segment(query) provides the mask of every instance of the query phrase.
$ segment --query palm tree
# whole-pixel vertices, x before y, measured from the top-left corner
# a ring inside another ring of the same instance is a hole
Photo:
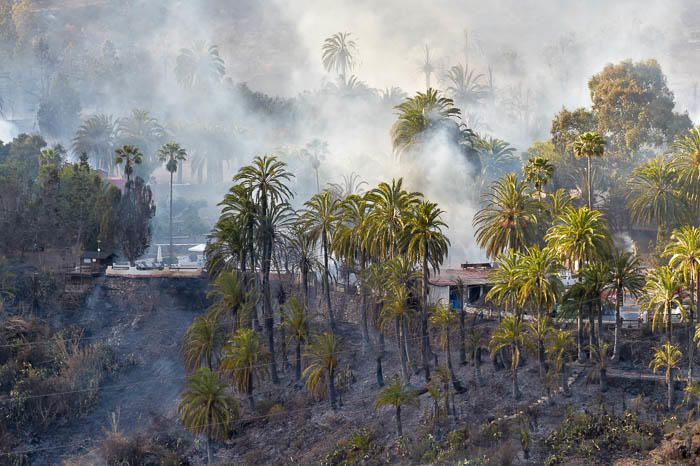
[[[484,249],[488,257],[493,258],[506,249],[511,248],[517,251],[521,251],[534,240],[536,220],[534,199],[526,193],[527,185],[519,180],[515,174],[510,173],[494,183],[485,197],[486,205],[474,215],[473,225],[476,229],[476,239],[479,246]]]
[[[520,317],[515,315],[507,315],[499,324],[491,336],[489,345],[492,355],[505,348],[510,349],[511,353],[512,387],[513,400],[518,400],[521,395],[518,383],[518,367],[520,360],[520,352],[524,342],[524,325]]]
[[[169,246],[170,260],[170,266],[175,262],[175,258],[173,254],[173,226],[172,222],[173,216],[172,206],[173,198],[173,174],[177,171],[179,162],[187,159],[187,151],[175,142],[170,142],[163,145],[158,152],[158,157],[161,162],[166,162],[166,169],[170,175],[170,191],[169,214],[169,238],[170,242]]]
[[[689,340],[688,344],[689,372],[688,378],[692,380],[692,374],[694,350],[694,344],[691,338],[691,334],[690,330],[694,322],[693,316],[698,308],[698,304],[700,300],[700,293],[698,293],[700,266],[700,228],[693,226],[684,226],[672,232],[670,242],[666,247],[663,255],[669,258],[669,266],[680,272],[683,276],[684,282],[687,283],[690,300],[689,330],[688,335]],[[700,324],[700,313],[698,313],[698,321]]]
[[[476,386],[480,386],[482,382],[481,371],[481,361],[482,349],[488,345],[488,343],[483,333],[477,330],[472,329],[467,336],[467,340],[474,366],[474,378]]]
[[[444,131],[448,133],[448,138],[457,145],[470,147],[474,137],[473,132],[459,125],[460,111],[454,104],[453,100],[445,97],[441,97],[439,91],[430,88],[424,93],[418,92],[415,96],[407,99],[396,107],[398,117],[391,129],[392,143],[395,155],[400,158],[404,154],[418,149],[438,131]]]
[[[520,163],[519,159],[514,154],[516,149],[507,142],[503,140],[491,137],[483,138],[480,137],[475,140],[474,149],[479,153],[481,169],[480,178],[480,191],[483,191],[484,184],[492,182],[498,176],[503,173],[515,172],[519,169]]]
[[[571,205],[572,201],[570,196],[565,189],[561,188],[551,193],[547,197],[546,209],[550,219],[555,219],[563,214]]]
[[[204,41],[196,41],[190,49],[186,48],[182,48],[176,60],[175,73],[178,83],[185,88],[201,88],[212,82],[219,82],[225,74],[225,67],[223,59],[220,57],[217,45],[209,44]]]
[[[395,408],[397,427],[397,433],[399,437],[403,436],[402,430],[401,411],[402,406],[411,406],[416,408],[420,406],[420,400],[415,392],[409,388],[403,383],[399,377],[395,377],[379,393],[375,402],[376,408],[391,406]]]
[[[253,388],[253,378],[258,361],[260,357],[260,344],[259,337],[253,329],[245,328],[240,328],[233,335],[223,349],[220,367],[221,371],[233,378],[234,384],[239,393],[247,395],[251,408],[254,407]]]
[[[410,374],[407,363],[408,345],[408,322],[410,315],[410,309],[408,305],[409,292],[403,283],[391,279],[388,283],[390,291],[382,309],[382,326],[386,327],[387,323],[393,320],[395,324],[397,343],[397,347],[399,354],[403,379],[408,383],[410,382]]]
[[[484,75],[482,74],[476,74],[475,70],[470,70],[468,65],[463,66],[459,64],[451,67],[445,75],[450,84],[446,89],[451,95],[454,100],[462,103],[466,106],[477,105],[485,95],[484,87],[480,82]]]
[[[639,257],[629,252],[622,252],[616,251],[610,262],[609,269],[609,282],[605,288],[615,294],[615,304],[616,320],[613,349],[613,360],[618,362],[620,351],[618,340],[621,334],[622,324],[620,313],[625,293],[637,298],[644,285],[644,280]]]
[[[611,238],[603,214],[599,211],[583,207],[578,209],[568,208],[555,220],[555,224],[548,230],[545,239],[551,248],[558,253],[561,259],[568,262],[568,267],[573,271],[578,270],[607,254],[611,246]]]
[[[127,192],[131,187],[131,176],[134,170],[134,165],[142,164],[143,155],[138,148],[128,145],[116,149],[115,165],[120,165],[124,162],[124,172],[127,178],[126,186]]]
[[[609,344],[605,342],[600,342],[598,347],[592,347],[591,352],[596,363],[599,380],[600,391],[603,392],[607,391],[607,365],[609,357]]]
[[[301,349],[307,340],[310,332],[309,328],[310,320],[303,303],[298,301],[296,297],[292,297],[286,304],[286,315],[284,321],[284,325],[288,333],[288,338],[295,343],[295,373],[297,381],[301,379],[301,369],[302,357]]]
[[[560,264],[553,250],[547,247],[543,249],[534,246],[526,249],[518,263],[518,272],[521,276],[518,294],[518,301],[522,307],[528,304],[534,308],[537,318],[533,323],[534,327],[530,327],[531,333],[535,338],[539,365],[540,377],[545,378],[545,341],[549,324],[547,316],[559,298],[563,285],[559,276]]]
[[[293,249],[296,255],[302,283],[304,308],[308,309],[310,302],[309,275],[313,269],[316,263],[314,256],[315,241],[305,228],[302,223],[297,223],[293,228],[290,240]]]
[[[595,343],[595,349],[600,350],[603,338],[602,331],[603,333],[602,316],[603,312],[602,305],[602,295],[607,286],[611,281],[610,270],[608,261],[597,261],[588,265],[581,273],[580,277],[586,290],[589,314],[589,345],[592,351]],[[595,318],[597,315],[599,336],[596,338],[595,334]]]
[[[533,353],[537,355],[538,361],[539,375],[542,381],[545,381],[546,371],[546,363],[545,359],[546,351],[546,342],[550,333],[554,330],[548,315],[542,315],[540,316],[534,316],[532,320],[527,323],[525,329],[525,342],[528,347]]]
[[[602,157],[604,153],[606,140],[601,135],[596,132],[589,132],[591,131],[580,134],[575,140],[573,146],[574,154],[576,158],[581,158],[585,157],[587,160],[587,172],[588,208],[593,209],[592,180],[592,157]]]
[[[74,153],[79,154],[85,153],[94,158],[96,167],[104,170],[109,174],[112,170],[114,161],[111,155],[114,147],[115,139],[116,125],[111,115],[98,114],[90,117],[84,121],[78,129],[73,140],[72,149]]]
[[[185,360],[185,366],[189,372],[203,367],[213,370],[213,363],[219,352],[219,351],[225,340],[225,330],[220,321],[220,314],[215,310],[213,310],[202,316],[197,316],[186,330],[183,340],[183,352]]]
[[[489,280],[493,285],[484,298],[504,307],[504,311],[510,311],[515,314],[519,314],[518,305],[518,299],[522,282],[523,275],[519,266],[519,256],[513,249],[509,248],[504,252],[499,254],[495,259],[496,267],[492,269],[489,275]]]
[[[695,216],[700,212],[700,128],[691,128],[686,135],[677,137],[671,146],[671,158],[670,163],[672,168],[676,174],[684,192],[688,194],[689,200],[694,209]]]
[[[247,293],[236,272],[232,271],[221,271],[216,277],[213,282],[210,290],[207,294],[207,299],[215,299],[211,309],[221,314],[230,312],[233,324],[233,330],[243,325],[243,323],[249,321],[249,316],[243,314],[247,314],[249,301],[252,301],[252,293]]]
[[[320,240],[322,249],[323,259],[323,284],[328,311],[329,325],[332,332],[336,332],[336,324],[332,307],[330,292],[330,279],[329,258],[331,251],[332,238],[338,221],[340,205],[339,201],[330,194],[327,190],[313,196],[304,204],[306,208],[303,212],[301,218],[304,226],[311,236],[316,241]]]
[[[226,393],[226,386],[219,378],[218,374],[207,368],[201,368],[193,375],[189,379],[178,408],[179,415],[185,428],[196,435],[205,435],[207,439],[207,463],[212,464],[211,445],[211,440],[222,440],[226,438],[232,421],[239,416],[239,408],[235,399]]]
[[[286,164],[273,156],[255,157],[251,164],[241,168],[234,178],[234,182],[239,183],[249,192],[254,204],[258,207],[256,213],[257,223],[260,230],[257,235],[258,242],[261,246],[262,252],[261,266],[263,279],[263,306],[270,358],[271,377],[274,384],[279,383],[275,358],[273,314],[270,290],[270,273],[275,231],[281,218],[274,215],[276,210],[287,207],[287,201],[292,197],[292,193],[287,184],[293,176],[286,168]]]
[[[653,313],[652,328],[655,329],[663,322],[665,325],[666,335],[669,342],[672,342],[672,311],[676,308],[680,310],[682,319],[685,319],[685,309],[679,296],[679,293],[683,286],[682,278],[681,274],[668,266],[661,266],[649,272],[646,278],[646,282],[642,291],[642,299],[641,308]]]
[[[439,306],[434,308],[430,317],[430,323],[438,330],[443,349],[446,353],[447,367],[449,371],[452,384],[455,390],[456,391],[461,392],[463,389],[454,372],[452,363],[450,339],[450,333],[455,322],[456,318],[452,310],[447,307]]]
[[[147,180],[152,172],[159,164],[155,153],[162,143],[165,136],[165,130],[151,114],[144,110],[134,109],[131,114],[127,117],[119,119],[117,127],[117,133],[116,137],[119,145],[128,145],[140,148],[143,153],[143,162],[140,172],[140,176]]]
[[[307,380],[305,384],[308,390],[313,394],[319,398],[325,391],[324,384],[327,384],[329,398],[331,406],[333,410],[337,409],[336,399],[335,378],[335,371],[338,365],[339,343],[335,336],[329,332],[325,332],[315,338],[307,350],[306,354],[309,364],[303,373],[303,377]]]
[[[551,332],[547,347],[547,352],[556,374],[561,374],[561,378],[562,390],[565,396],[570,396],[568,381],[568,368],[567,364],[571,362],[571,357],[570,352],[574,345],[574,341],[569,331],[556,329]]]
[[[532,184],[537,195],[537,199],[542,200],[543,188],[551,179],[554,173],[554,165],[545,157],[538,156],[529,159],[523,170],[527,182]]]
[[[422,353],[426,382],[429,381],[429,373],[428,350],[429,345],[428,322],[428,282],[431,268],[436,274],[448,251],[450,243],[442,230],[448,226],[440,218],[443,211],[438,208],[437,204],[423,200],[415,208],[409,217],[407,228],[408,242],[406,251],[409,258],[420,264],[421,270],[421,298],[422,310],[421,317]]]
[[[319,178],[319,170],[321,163],[329,153],[328,144],[327,142],[316,138],[307,143],[306,146],[303,150],[303,154],[308,157],[315,174],[317,190],[318,194],[321,192]]]
[[[427,44],[424,46],[425,56],[422,64],[420,69],[425,74],[426,89],[431,89],[431,74],[436,70],[432,62],[430,54],[430,50]]]
[[[682,352],[674,345],[672,345],[670,341],[667,341],[660,346],[656,348],[653,358],[649,365],[655,373],[660,368],[665,369],[665,381],[667,385],[667,408],[670,412],[672,408],[673,394],[673,386],[672,373],[673,369],[677,368],[682,358]]]
[[[688,213],[689,207],[684,194],[678,183],[678,175],[672,165],[662,155],[641,164],[634,169],[628,183],[628,199],[627,206],[633,220],[639,223],[649,224],[653,222],[657,222],[657,242],[659,242],[669,227],[690,219]]]
[[[351,37],[351,33],[347,33],[339,32],[325,39],[322,48],[322,59],[323,65],[327,72],[335,71],[341,79],[345,79],[347,72],[352,71],[356,63],[357,46],[355,41]]]

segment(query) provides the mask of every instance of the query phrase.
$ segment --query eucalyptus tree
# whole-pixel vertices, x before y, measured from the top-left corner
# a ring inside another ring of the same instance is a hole
[[[413,210],[409,216],[407,227],[407,245],[406,252],[408,257],[421,266],[421,320],[422,354],[426,382],[430,380],[428,356],[429,346],[428,321],[428,290],[430,269],[437,273],[448,252],[450,242],[442,230],[447,228],[447,224],[440,219],[443,212],[436,204],[423,199]]]
[[[218,46],[204,41],[195,41],[191,48],[182,48],[176,59],[176,65],[174,71],[177,80],[180,85],[185,88],[193,88],[202,89],[209,84],[219,82],[223,77],[225,73],[225,65],[223,60],[220,56]]]
[[[605,288],[615,294],[615,308],[616,320],[614,338],[612,359],[618,362],[620,353],[619,342],[622,326],[620,311],[624,299],[625,293],[635,298],[640,295],[640,292],[644,285],[644,278],[639,257],[631,253],[616,251],[609,263],[609,281]]]
[[[587,158],[587,205],[589,209],[593,209],[592,178],[592,157],[602,157],[604,153],[606,140],[597,132],[588,131],[577,136],[573,144],[573,151],[576,158]]]
[[[660,155],[637,166],[633,171],[628,183],[628,197],[627,207],[633,220],[639,223],[649,224],[653,222],[657,223],[657,243],[661,240],[665,231],[671,227],[691,219],[687,198],[678,182],[678,173],[664,156]]]
[[[124,164],[124,173],[126,176],[126,189],[128,192],[131,188],[131,177],[134,171],[134,167],[142,163],[143,159],[143,155],[137,147],[125,145],[115,150],[115,164],[118,165]]]
[[[170,175],[170,187],[169,210],[169,238],[170,242],[169,246],[170,264],[171,265],[175,262],[173,252],[173,175],[177,171],[179,162],[186,160],[187,156],[187,151],[178,144],[174,142],[170,142],[163,145],[158,152],[158,157],[160,161],[166,163],[165,167]]]
[[[323,270],[322,279],[328,313],[329,325],[332,332],[336,332],[336,324],[331,300],[330,287],[330,279],[329,258],[331,254],[331,246],[336,227],[338,222],[340,210],[340,204],[339,200],[332,196],[329,191],[325,190],[315,195],[304,204],[305,208],[302,213],[300,219],[306,229],[315,241],[320,241],[323,258]]]
[[[541,200],[543,197],[543,188],[551,179],[554,173],[555,166],[545,157],[538,156],[529,159],[523,170],[526,181],[532,185],[537,195],[537,198]]]
[[[343,32],[339,32],[325,39],[322,48],[322,60],[324,68],[329,72],[335,72],[344,80],[348,73],[352,71],[357,61],[357,45],[351,33]]]
[[[641,307],[652,314],[652,327],[654,330],[659,327],[661,323],[665,324],[666,335],[668,342],[672,342],[672,331],[673,309],[679,309],[682,319],[686,319],[684,307],[678,293],[683,288],[682,274],[668,266],[661,266],[650,271],[646,277],[646,282],[643,289]]]
[[[531,196],[527,194],[527,185],[516,177],[512,172],[494,183],[490,191],[484,196],[485,206],[477,212],[472,223],[476,229],[476,239],[478,244],[485,252],[488,257],[493,258],[505,250],[511,248],[517,251],[521,251],[534,241],[537,221],[535,203]]]
[[[673,231],[670,240],[664,251],[664,256],[669,257],[669,266],[681,273],[688,290],[690,299],[689,317],[688,322],[689,328],[688,356],[689,360],[688,379],[692,379],[693,358],[695,345],[691,337],[694,320],[693,315],[697,315],[698,324],[700,321],[700,312],[697,311],[700,300],[700,293],[698,289],[700,285],[700,228],[693,226],[684,226]]]
[[[105,171],[110,174],[114,165],[114,161],[112,155],[114,149],[115,141],[116,124],[111,115],[97,114],[89,117],[81,124],[77,131],[73,140],[72,149],[74,153],[79,154],[86,153],[94,159],[96,167]]]
[[[288,201],[293,195],[287,184],[293,176],[287,169],[285,163],[280,161],[275,156],[267,155],[262,157],[256,157],[251,164],[241,168],[233,179],[235,183],[240,183],[250,194],[252,200],[257,207],[255,215],[259,230],[256,236],[256,241],[260,246],[261,252],[261,261],[263,306],[268,343],[268,350],[271,359],[270,363],[271,377],[274,384],[279,383],[275,358],[273,314],[270,287],[270,273],[275,231],[283,217],[279,213],[288,211]]]
[[[195,434],[207,436],[207,463],[212,464],[211,445],[212,440],[222,440],[227,437],[231,423],[239,416],[239,408],[235,398],[226,393],[226,386],[220,379],[219,375],[207,368],[200,368],[189,378],[178,407],[178,413],[185,429]]]

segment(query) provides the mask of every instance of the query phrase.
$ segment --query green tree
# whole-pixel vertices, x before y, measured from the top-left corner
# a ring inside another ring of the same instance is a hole
[[[507,315],[499,324],[491,336],[489,346],[493,355],[503,349],[508,348],[511,354],[512,390],[513,399],[518,400],[521,395],[518,383],[518,368],[520,361],[520,353],[523,346],[525,329],[522,321],[520,317],[515,315]]]
[[[234,384],[239,393],[247,395],[251,408],[255,407],[253,394],[254,384],[253,378],[256,372],[260,358],[260,342],[259,337],[253,329],[245,328],[239,328],[223,348],[220,366],[221,371],[233,378]]]
[[[121,197],[118,209],[119,226],[120,230],[119,235],[122,249],[131,266],[135,266],[135,261],[150,247],[151,233],[150,220],[155,214],[155,206],[151,189],[139,176],[133,181],[127,182],[127,192]]]
[[[173,176],[178,168],[178,163],[187,159],[187,151],[175,142],[170,142],[163,145],[158,152],[158,157],[161,162],[166,162],[165,166],[170,175],[170,191],[169,214],[169,238],[170,242],[169,247],[169,263],[171,266],[176,262],[173,251],[173,229],[172,225],[173,211]]]
[[[617,362],[620,354],[619,340],[622,328],[622,320],[620,315],[620,311],[626,293],[635,298],[639,296],[640,292],[644,285],[644,278],[639,257],[631,253],[616,251],[610,261],[609,269],[610,273],[610,280],[605,289],[615,293],[615,311],[616,319],[612,359]]]
[[[309,233],[316,241],[320,240],[323,258],[323,271],[322,280],[328,312],[329,325],[332,332],[336,332],[337,329],[331,300],[329,259],[331,252],[331,245],[333,240],[333,236],[338,222],[340,211],[340,202],[327,190],[313,196],[310,200],[305,203],[305,208],[301,216],[304,226]]]
[[[451,381],[455,391],[461,392],[463,389],[454,372],[451,353],[451,342],[450,333],[455,322],[456,317],[451,309],[439,305],[438,307],[434,308],[430,317],[430,322],[438,331],[440,342],[446,354],[447,367],[449,371]]]
[[[347,73],[352,71],[355,65],[357,58],[357,45],[354,39],[351,38],[352,33],[339,32],[325,39],[322,48],[322,60],[324,68],[329,72],[335,71],[341,79],[345,79]]]
[[[409,258],[420,264],[421,272],[421,321],[422,355],[426,381],[429,381],[429,364],[428,359],[429,345],[428,322],[428,292],[430,269],[437,273],[441,264],[448,253],[450,242],[443,232],[443,228],[447,229],[447,224],[441,220],[442,211],[437,204],[423,200],[415,208],[409,217],[407,227],[408,242],[406,251]]]
[[[634,169],[628,183],[627,207],[633,220],[640,223],[649,224],[653,222],[657,223],[657,243],[661,240],[665,231],[671,227],[682,223],[689,218],[689,208],[685,195],[678,184],[677,173],[663,155],[659,156],[641,164]]]
[[[251,164],[241,168],[234,178],[234,182],[239,183],[249,192],[253,203],[257,206],[256,219],[259,230],[256,236],[262,250],[261,269],[263,280],[263,306],[268,344],[268,350],[271,359],[270,363],[271,377],[274,384],[279,383],[275,358],[273,314],[270,290],[270,271],[272,258],[275,229],[281,219],[274,215],[277,209],[287,207],[287,201],[292,197],[292,193],[287,184],[293,176],[286,168],[286,164],[273,156],[255,157]]]
[[[513,312],[515,314],[521,314],[518,305],[523,275],[519,266],[520,257],[513,249],[509,248],[504,252],[499,254],[495,259],[496,267],[492,269],[489,275],[489,279],[492,284],[491,288],[486,294],[485,299],[492,301],[496,304],[502,306],[507,311]]]
[[[387,299],[384,301],[382,311],[382,326],[385,327],[389,321],[394,321],[397,341],[397,345],[401,366],[402,376],[407,383],[410,382],[410,374],[407,363],[408,347],[408,321],[410,317],[410,309],[408,305],[409,292],[404,284],[393,280],[386,282],[390,290]]]
[[[476,229],[476,239],[479,246],[485,250],[487,256],[491,258],[495,257],[506,249],[511,248],[517,251],[521,251],[535,240],[536,225],[537,221],[534,199],[526,193],[527,185],[516,177],[512,172],[494,183],[490,191],[485,197],[486,205],[475,214],[473,224]]]
[[[220,320],[220,315],[215,309],[204,315],[197,316],[186,330],[183,341],[183,353],[187,370],[192,371],[204,367],[213,370],[214,366],[214,362],[218,357],[221,348],[225,341],[225,329]]]
[[[207,454],[208,464],[212,463],[211,446],[211,440],[222,440],[226,438],[231,424],[239,415],[239,408],[235,399],[226,393],[226,386],[220,380],[218,375],[207,368],[201,368],[193,375],[189,379],[178,408],[181,421],[187,430],[198,435],[205,435],[207,439]]]
[[[125,145],[115,150],[115,164],[118,165],[124,164],[124,173],[127,179],[126,185],[127,193],[131,187],[131,177],[134,171],[134,166],[142,163],[143,159],[143,155],[137,147]]]
[[[605,139],[599,134],[595,132],[585,132],[578,136],[574,142],[573,147],[574,154],[578,158],[587,158],[587,205],[590,210],[593,206],[592,161],[592,157],[602,157],[605,149]]]
[[[302,347],[308,339],[310,332],[309,328],[310,324],[310,320],[303,303],[298,301],[296,297],[292,297],[286,304],[286,313],[284,321],[284,325],[288,333],[288,338],[295,343],[295,375],[297,380],[301,380],[302,356]]]
[[[474,144],[474,148],[479,154],[481,168],[480,177],[480,189],[482,192],[486,183],[491,183],[501,174],[519,171],[520,165],[520,161],[514,154],[516,149],[507,142],[500,139],[489,137],[484,138],[478,137]]]
[[[545,239],[550,247],[557,252],[562,261],[566,261],[570,270],[575,271],[579,270],[598,259],[607,255],[611,248],[612,242],[603,214],[599,211],[583,207],[577,209],[569,208],[555,220],[555,224],[547,232]]]
[[[653,329],[658,328],[661,323],[665,324],[666,335],[669,342],[672,342],[672,312],[674,308],[680,310],[682,318],[685,319],[685,309],[679,297],[678,292],[683,288],[682,275],[666,265],[654,269],[647,274],[645,283],[642,294],[642,309],[646,310],[653,314],[652,325]]]
[[[552,178],[554,171],[554,166],[546,157],[535,157],[529,159],[523,170],[527,182],[533,185],[535,191],[538,199],[542,199],[543,195],[543,188]]]
[[[676,346],[671,344],[669,340],[664,343],[655,349],[653,358],[649,365],[655,373],[660,369],[664,369],[665,373],[665,380],[667,387],[667,408],[670,412],[672,408],[673,398],[673,388],[672,371],[677,368],[682,359],[682,353]]]
[[[550,333],[547,348],[547,354],[551,363],[555,374],[561,375],[561,382],[562,390],[565,396],[570,396],[568,380],[568,365],[571,361],[570,351],[574,346],[574,342],[570,332],[565,330],[555,329]]]
[[[397,425],[397,433],[399,437],[403,437],[401,414],[401,408],[405,406],[412,406],[416,408],[420,406],[420,400],[415,392],[409,388],[403,383],[399,377],[395,377],[379,393],[375,402],[376,408],[381,408],[387,406],[391,406],[395,408],[395,414]]]
[[[308,365],[304,371],[303,376],[306,380],[305,384],[308,390],[315,396],[320,397],[326,390],[324,387],[326,384],[331,406],[333,410],[337,410],[335,380],[336,370],[338,365],[339,343],[335,336],[329,331],[315,337],[311,344],[308,348],[306,354]]]
[[[250,321],[251,305],[254,304],[252,293],[247,293],[240,280],[237,272],[229,271],[222,271],[217,275],[212,284],[210,290],[207,294],[207,298],[214,299],[211,309],[222,315],[226,313],[230,313],[233,324],[233,331]]]
[[[677,176],[681,187],[688,196],[690,205],[693,205],[695,217],[700,215],[700,128],[691,128],[687,133],[680,135],[674,140],[670,151],[671,155],[669,163]]]
[[[367,199],[371,207],[368,217],[369,224],[363,242],[367,244],[371,255],[378,260],[392,259],[402,252],[404,248],[405,231],[409,221],[409,214],[420,202],[422,195],[416,192],[409,192],[403,189],[403,178],[393,179],[391,184],[383,182],[367,194]]]

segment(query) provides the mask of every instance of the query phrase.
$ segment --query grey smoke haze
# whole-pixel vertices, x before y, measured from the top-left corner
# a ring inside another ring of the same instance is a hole
[[[475,188],[465,183],[463,158],[447,144],[431,143],[420,162],[398,164],[392,156],[388,131],[393,121],[391,105],[381,105],[376,98],[333,99],[320,91],[336,81],[323,70],[320,58],[322,40],[338,31],[351,32],[359,44],[359,64],[353,72],[371,88],[382,89],[399,86],[409,95],[425,88],[425,78],[420,70],[425,44],[430,47],[436,69],[432,85],[445,89],[444,73],[450,66],[466,62],[480,74],[492,69],[500,105],[485,105],[462,109],[466,118],[479,132],[510,141],[521,153],[535,140],[547,138],[552,116],[562,107],[589,106],[587,80],[607,63],[629,59],[657,58],[669,79],[669,86],[676,93],[677,111],[688,110],[693,118],[697,110],[693,89],[698,47],[689,42],[699,10],[691,0],[551,1],[403,0],[265,0],[256,0],[77,2],[54,2],[59,8],[42,11],[45,26],[62,50],[67,44],[74,54],[61,52],[57,62],[89,73],[91,62],[70,62],[75,55],[98,57],[105,41],[112,41],[127,72],[124,82],[100,93],[80,87],[84,118],[95,112],[124,116],[133,108],[145,108],[171,128],[187,128],[197,136],[200,127],[217,127],[226,135],[218,149],[232,155],[222,166],[224,181],[256,154],[280,151],[297,175],[296,188],[300,203],[316,190],[309,162],[298,155],[298,149],[314,137],[328,141],[330,153],[319,169],[322,183],[340,181],[341,176],[354,172],[370,184],[404,175],[413,189],[420,190],[446,210],[452,244],[451,264],[484,259],[473,243],[471,223],[475,207],[468,202]],[[218,45],[231,83],[198,92],[182,90],[172,73],[179,50],[201,40]],[[306,102],[305,111],[294,115],[290,130],[283,133],[272,119],[248,111],[230,86],[244,82],[253,90]],[[6,116],[24,116],[33,105],[11,96],[6,99]],[[17,130],[0,120],[0,139],[7,139]],[[213,187],[209,202],[215,205],[226,186]],[[212,147],[187,147],[194,153],[212,153]]]

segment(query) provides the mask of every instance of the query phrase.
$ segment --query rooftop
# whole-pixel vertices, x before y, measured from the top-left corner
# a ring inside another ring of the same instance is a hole
[[[460,269],[450,268],[441,270],[438,275],[430,277],[429,284],[436,286],[455,286],[459,278],[466,286],[475,285],[484,285],[489,283],[489,275],[492,269],[490,265],[486,264],[479,264],[477,265],[463,265]]]

